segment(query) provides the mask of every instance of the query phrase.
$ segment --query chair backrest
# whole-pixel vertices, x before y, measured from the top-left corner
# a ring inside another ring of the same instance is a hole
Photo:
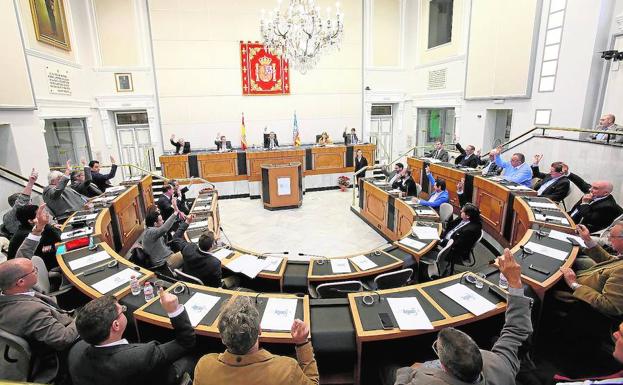
[[[30,369],[31,351],[27,342],[22,338],[0,329],[0,348],[2,356],[0,359],[0,373],[2,373],[2,379],[6,380],[21,381],[27,381],[28,379]]]
[[[174,272],[177,276],[177,278],[185,282],[194,283],[201,285],[205,284],[198,278],[192,275],[183,272],[182,270],[178,269],[173,269]]]
[[[340,282],[325,283],[320,285],[316,288],[319,298],[344,298],[348,296],[348,293],[359,292],[363,290],[363,284],[359,281],[344,281]]]
[[[435,261],[435,263],[437,263],[441,260],[445,259],[450,251],[451,248],[455,240],[451,239],[447,242],[447,243],[437,254]]]
[[[130,254],[129,261],[141,267],[145,268],[149,268],[149,259],[147,254],[142,247],[138,246],[133,248],[130,252]]]
[[[401,287],[407,284],[411,277],[413,273],[413,269],[408,268],[397,271],[390,272],[378,275],[374,280],[377,290]]]
[[[452,216],[453,212],[453,208],[451,204],[447,203],[442,203],[440,206],[439,214],[441,223],[443,224],[447,223]]]
[[[49,273],[45,264],[42,258],[38,256],[32,256],[31,260],[33,264],[38,270],[37,277],[37,286],[43,294],[48,294],[51,290],[50,286]]]

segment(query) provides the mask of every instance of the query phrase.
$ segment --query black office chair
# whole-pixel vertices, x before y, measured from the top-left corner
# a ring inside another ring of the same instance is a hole
[[[367,290],[380,290],[400,287],[404,286],[408,283],[411,278],[413,274],[413,269],[409,268],[401,270],[385,273],[379,275],[375,277],[373,281],[369,283],[363,283]]]
[[[321,137],[322,137],[321,133],[320,135],[316,135],[316,142],[314,143],[318,143]]]
[[[1,329],[0,330],[0,348],[2,356],[0,359],[0,373],[2,373],[2,379],[16,381],[29,381],[39,383],[52,383],[57,376],[60,368],[58,357],[56,355],[54,363],[47,361],[45,367],[41,367],[40,362],[37,358],[32,356],[31,348],[26,340],[18,336]]]
[[[348,295],[348,293],[352,293],[359,292],[363,291],[363,286],[361,282],[352,280],[354,281],[346,281],[326,283],[318,285],[315,289],[310,285],[310,293],[313,298],[346,298]]]
[[[474,244],[470,250],[469,256],[467,261],[459,261],[459,265],[467,267],[471,267],[475,266],[476,260],[474,252],[476,245],[480,243],[483,238],[484,234],[484,230],[481,230],[481,235],[477,241]],[[456,260],[454,263],[456,264]],[[454,270],[452,267],[452,271]]]
[[[427,265],[427,277],[420,277],[423,278],[434,279],[441,275],[441,271],[439,267],[439,262],[446,259],[448,254],[449,253],[454,242],[451,238],[444,247],[436,253],[428,253],[424,255],[420,258],[419,263]],[[418,270],[423,272],[423,268]]]

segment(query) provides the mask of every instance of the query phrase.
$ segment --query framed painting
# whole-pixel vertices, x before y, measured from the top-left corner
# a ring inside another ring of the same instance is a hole
[[[116,87],[117,92],[132,92],[133,90],[133,86],[132,77],[131,73],[115,73],[115,77]]]
[[[65,13],[64,0],[29,0],[37,40],[50,45],[69,51],[71,50],[70,42]]]

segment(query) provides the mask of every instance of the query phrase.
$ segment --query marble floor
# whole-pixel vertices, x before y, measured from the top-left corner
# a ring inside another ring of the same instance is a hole
[[[336,190],[309,192],[304,195],[302,207],[294,209],[271,211],[264,209],[261,200],[246,198],[219,200],[221,223],[225,232],[235,246],[260,253],[289,251],[288,259],[309,259],[309,257],[299,257],[298,253],[326,256],[342,256],[362,253],[385,244],[385,240],[360,218],[350,210],[352,199],[352,189],[345,192]]]

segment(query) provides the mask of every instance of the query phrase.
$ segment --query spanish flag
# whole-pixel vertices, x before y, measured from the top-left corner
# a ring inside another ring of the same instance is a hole
[[[244,113],[242,113],[241,133],[241,149],[243,150],[247,150],[246,129],[244,121]]]
[[[301,144],[301,140],[300,138],[298,125],[297,121],[296,112],[294,112],[294,116],[293,133],[293,142],[296,147],[300,146]]]

